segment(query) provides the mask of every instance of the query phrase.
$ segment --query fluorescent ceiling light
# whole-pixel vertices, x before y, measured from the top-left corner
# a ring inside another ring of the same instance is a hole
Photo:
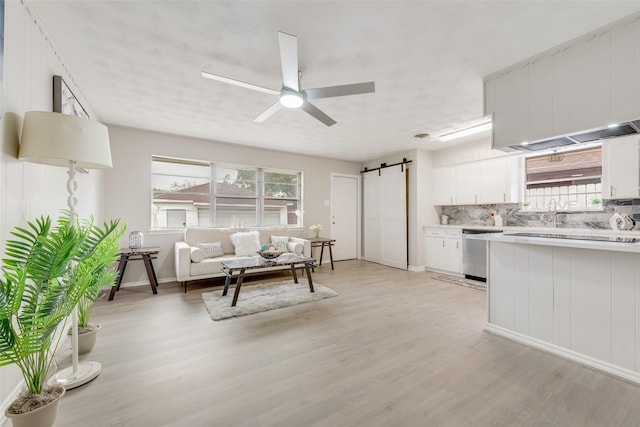
[[[488,122],[465,129],[447,134],[442,135],[439,137],[441,141],[447,141],[479,133],[488,130],[492,128],[492,122]]]
[[[280,98],[280,102],[284,107],[291,108],[297,108],[303,105],[303,99],[301,94],[293,90],[283,89]]]

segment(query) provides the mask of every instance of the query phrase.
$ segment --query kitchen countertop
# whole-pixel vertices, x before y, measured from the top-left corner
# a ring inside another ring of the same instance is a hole
[[[518,233],[554,233],[593,236],[611,236],[634,237],[640,238],[640,230],[632,230],[626,231],[607,229],[568,228],[538,227],[508,226],[499,227],[486,225],[463,224],[447,225],[436,224],[434,225],[427,225],[423,227],[424,229],[431,228],[458,229],[465,229],[502,232],[507,234]]]
[[[623,252],[640,253],[640,242],[634,243],[615,241],[583,240],[562,238],[548,237],[543,235],[539,236],[521,236],[516,234],[527,232],[522,227],[518,227],[518,230],[509,230],[509,232],[499,233],[472,234],[466,236],[467,239],[480,240],[510,243],[516,243],[534,245],[564,247],[597,250],[601,250]],[[582,233],[565,233],[563,229],[544,228],[540,234],[554,233],[561,234],[588,236],[604,236],[630,238],[631,237],[640,238],[640,233],[636,232],[627,232],[621,236],[619,232],[613,231],[607,234],[599,233],[586,234]]]

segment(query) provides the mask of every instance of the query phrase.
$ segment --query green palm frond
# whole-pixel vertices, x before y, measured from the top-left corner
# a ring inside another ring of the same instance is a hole
[[[118,242],[125,229],[116,221],[111,221],[100,227],[95,225],[92,218],[71,224],[68,213],[63,213],[54,227],[50,218],[42,217],[28,223],[27,227],[17,227],[11,234],[13,238],[7,241],[0,277],[0,366],[14,363],[21,369],[29,391],[36,394],[41,392],[55,350],[52,346],[56,331],[61,323],[71,312],[85,294],[93,295],[94,287],[107,286],[115,280],[115,272],[111,267],[117,258],[119,250]]]

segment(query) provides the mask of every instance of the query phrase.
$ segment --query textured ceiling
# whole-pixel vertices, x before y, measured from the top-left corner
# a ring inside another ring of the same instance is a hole
[[[101,122],[260,147],[359,161],[364,161],[416,147],[435,149],[445,146],[436,136],[482,122],[482,77],[640,10],[640,1],[189,1],[64,1],[32,0],[27,2],[49,33],[72,76]],[[283,109],[263,123],[253,123],[254,118],[278,99],[274,96],[202,78],[203,70],[278,90],[282,87],[277,31],[283,31],[297,36],[303,89],[370,81],[376,81],[376,93],[318,100],[313,103],[339,123],[328,128],[301,110]],[[432,136],[418,140],[412,135],[427,132]]]

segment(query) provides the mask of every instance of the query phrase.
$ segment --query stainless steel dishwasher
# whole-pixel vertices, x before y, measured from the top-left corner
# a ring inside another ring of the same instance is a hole
[[[462,229],[463,239],[462,243],[463,247],[463,273],[466,278],[475,280],[486,281],[487,273],[487,242],[482,240],[467,239],[466,236],[472,234],[497,233],[501,233],[501,230],[466,229]]]

